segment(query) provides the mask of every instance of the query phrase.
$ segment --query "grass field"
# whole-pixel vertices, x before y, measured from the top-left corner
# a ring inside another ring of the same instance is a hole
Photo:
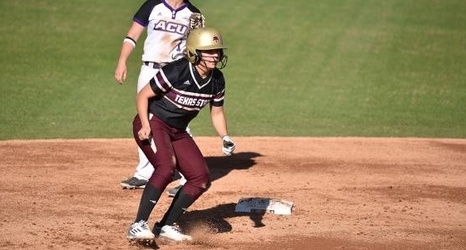
[[[466,47],[463,43],[466,39],[466,2],[461,0],[423,0],[409,1],[333,0],[321,1],[309,0],[281,1],[275,0],[239,1],[192,0],[206,15],[208,25],[221,29],[228,47],[229,62],[224,71],[227,81],[227,100],[226,104],[230,133],[235,136],[350,136],[387,137],[433,137],[466,138]],[[131,136],[131,122],[135,112],[134,98],[143,40],[129,62],[129,77],[125,85],[119,87],[112,78],[122,40],[131,24],[131,17],[143,1],[103,0],[99,1],[3,0],[0,4],[0,76],[0,139],[31,138],[118,138]],[[214,135],[206,109],[191,125],[195,135]]]

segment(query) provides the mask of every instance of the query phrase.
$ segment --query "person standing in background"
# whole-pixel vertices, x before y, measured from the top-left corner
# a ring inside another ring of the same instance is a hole
[[[133,21],[132,25],[123,41],[120,54],[115,72],[115,79],[119,84],[123,84],[127,76],[127,67],[126,62],[136,47],[138,40],[146,28],[147,30],[147,36],[144,42],[141,70],[138,79],[137,92],[139,92],[159,70],[163,65],[176,60],[182,58],[185,50],[186,42],[186,37],[190,29],[204,26],[204,18],[199,9],[188,1],[182,0],[147,0],[140,7],[133,17]],[[120,182],[123,189],[143,189],[152,175],[154,168],[143,153],[138,147],[139,161],[133,176]],[[181,175],[179,186],[167,191],[172,198],[176,193],[187,180]],[[189,126],[187,130],[190,135]]]

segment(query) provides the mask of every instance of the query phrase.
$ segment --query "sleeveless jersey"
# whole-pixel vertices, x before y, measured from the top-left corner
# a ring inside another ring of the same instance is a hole
[[[150,81],[150,85],[157,97],[150,99],[149,106],[149,112],[153,114],[171,126],[180,129],[184,129],[188,126],[189,122],[197,116],[200,110],[208,104],[215,106],[223,106],[225,90],[225,80],[223,74],[219,69],[215,68],[209,77],[202,79],[194,66],[185,58],[167,64],[161,68],[154,78]]]
[[[133,21],[147,28],[147,36],[144,43],[144,49],[142,57],[142,61],[161,63],[167,63],[182,58],[185,50],[186,42],[186,36],[189,30],[189,18],[192,13],[201,13],[198,9],[187,0],[179,9],[174,9],[167,4],[165,0],[147,0],[140,8],[133,17]]]

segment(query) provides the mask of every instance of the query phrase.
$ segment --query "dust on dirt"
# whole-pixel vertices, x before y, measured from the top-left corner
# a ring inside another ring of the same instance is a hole
[[[236,154],[226,158],[221,154],[219,138],[197,137],[197,141],[209,164],[213,181],[212,187],[185,213],[179,224],[195,238],[193,242],[175,243],[159,239],[149,248],[158,249],[466,249],[466,139],[368,138],[294,138],[242,137],[234,138],[237,144]],[[118,183],[132,174],[138,161],[135,143],[130,139],[81,139],[75,140],[20,140],[0,141],[0,249],[138,249],[142,247],[131,245],[126,240],[127,229],[135,217],[142,190],[122,190]],[[235,212],[236,203],[243,197],[263,197],[283,199],[294,202],[293,213],[288,216],[269,214],[247,214]],[[172,200],[164,195],[152,213],[149,226],[159,220]],[[178,184],[174,181],[169,188]]]

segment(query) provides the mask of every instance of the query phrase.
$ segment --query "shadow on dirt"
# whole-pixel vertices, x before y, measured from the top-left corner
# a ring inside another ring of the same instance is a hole
[[[256,164],[254,158],[262,156],[261,154],[254,152],[241,152],[233,155],[229,157],[224,156],[214,157],[206,157],[206,160],[209,167],[211,176],[211,180],[214,181],[223,177],[233,170],[245,170],[250,168]]]
[[[180,224],[183,224],[189,228],[192,227],[196,227],[200,224],[205,224],[212,233],[223,233],[231,231],[233,227],[224,219],[234,217],[245,216],[249,217],[254,223],[254,227],[261,227],[265,226],[262,222],[263,214],[259,214],[239,213],[235,212],[236,203],[229,203],[227,204],[221,204],[217,206],[203,210],[199,210],[187,212],[181,219]],[[256,163],[254,158],[262,156],[261,154],[254,152],[241,152],[228,157],[223,156],[217,157],[206,157],[206,160],[209,167],[212,181],[218,180],[226,175],[233,170],[245,170],[253,167]]]
[[[254,223],[254,227],[262,227],[266,225],[262,223],[262,220],[264,213],[260,214],[239,213],[235,212],[236,203],[229,203],[227,204],[221,204],[214,207],[203,210],[198,210],[186,212],[181,218],[179,222],[188,232],[198,230],[202,226],[203,233],[207,232],[212,234],[229,232],[233,229],[231,224],[225,219],[230,218],[244,216],[249,217]],[[164,244],[158,240],[148,242],[144,241],[131,243],[130,246],[135,246],[139,249],[160,249]]]
[[[206,225],[211,233],[224,233],[232,231],[232,226],[227,222],[227,218],[239,217],[244,216],[249,217],[254,224],[254,227],[262,227],[266,225],[262,221],[263,215],[266,213],[256,213],[252,214],[248,213],[241,213],[235,212],[236,203],[228,203],[226,204],[221,204],[214,207],[202,210],[198,210],[186,212],[179,222],[182,224],[189,230],[193,230],[191,229],[197,227],[201,224]]]
[[[212,182],[225,176],[233,170],[245,170],[250,168],[256,164],[254,158],[262,156],[261,154],[254,152],[241,152],[233,155],[229,157],[224,156],[210,157],[205,157],[208,167],[209,167],[211,180]],[[173,181],[178,180],[181,176],[176,171],[173,177]]]

